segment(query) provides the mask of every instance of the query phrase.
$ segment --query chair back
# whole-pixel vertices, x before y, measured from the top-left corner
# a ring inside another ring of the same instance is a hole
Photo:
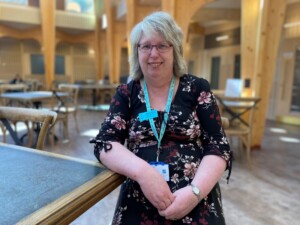
[[[17,84],[1,84],[0,87],[0,93],[3,93],[7,91],[22,91],[22,92],[26,91],[26,90],[28,86],[24,83],[21,83]]]
[[[256,105],[260,100],[259,98],[255,97],[225,97],[225,96],[221,98],[222,104],[219,106],[223,108],[222,111],[223,111],[225,116],[228,117],[229,121],[229,125],[232,126],[237,121],[241,122],[241,123],[247,127],[251,127],[251,126],[253,122],[253,116],[255,109]]]
[[[237,137],[239,141],[239,145],[238,150],[241,151],[245,148],[248,165],[251,166],[251,157],[250,153],[251,145],[251,138],[253,122],[255,108],[260,99],[255,97],[219,97],[221,107],[223,107],[223,111],[222,115],[228,117],[228,126],[224,127],[226,135],[230,140],[233,137]],[[223,122],[223,117],[222,118],[222,124]]]
[[[68,96],[65,103],[66,103],[68,107],[75,107],[76,109],[78,102],[79,86],[75,84],[59,84],[58,87],[59,91],[63,92],[67,92],[68,94]]]
[[[42,150],[44,146],[44,143],[47,132],[50,127],[55,123],[57,115],[57,113],[52,111],[46,110],[28,108],[16,107],[1,107],[0,105],[0,120],[5,120],[11,122],[20,122],[18,121],[26,122],[41,123],[41,124],[37,140],[37,143],[35,148],[38,149]],[[33,126],[30,131],[29,135],[32,136],[33,130]]]
[[[229,126],[229,121],[227,117],[221,117],[222,125],[223,129],[227,129]]]

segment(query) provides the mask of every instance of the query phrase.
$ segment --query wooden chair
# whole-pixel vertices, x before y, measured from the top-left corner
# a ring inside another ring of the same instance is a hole
[[[28,142],[31,146],[34,132],[38,132],[37,142],[35,148],[42,150],[44,146],[45,137],[48,131],[55,122],[57,115],[54,111],[36,109],[16,107],[0,107],[0,119],[2,123],[1,128],[3,135],[5,135],[7,129],[16,143],[17,144],[21,144],[20,140],[17,135],[16,131],[11,128],[10,123],[20,122],[21,121],[27,123],[32,122],[32,125],[30,129],[28,129]],[[38,126],[38,131],[37,129],[36,125]]]
[[[222,123],[222,125],[223,129],[227,129],[229,126],[229,121],[227,117],[221,117]]]
[[[21,92],[25,92],[27,90],[28,86],[24,83],[20,83],[18,84],[1,84],[0,87],[0,94],[4,93],[8,91],[13,92],[19,91]],[[6,102],[5,100],[1,99],[0,98],[1,103],[0,105],[11,105],[11,102]]]
[[[68,96],[59,99],[59,103],[51,110],[54,110],[58,114],[57,118],[57,122],[61,122],[63,125],[63,130],[65,140],[69,139],[69,134],[68,130],[69,124],[69,115],[73,115],[76,130],[79,134],[79,128],[77,118],[78,95],[79,91],[79,86],[75,84],[59,84],[58,89],[58,91],[63,92],[67,92]]]
[[[256,105],[260,99],[253,97],[223,97],[219,98],[220,106],[222,109],[222,116],[228,117],[228,126],[224,128],[225,132],[231,143],[232,143],[234,137],[236,137],[238,141],[238,148],[239,152],[241,151],[245,151],[246,159],[249,166],[251,166],[251,138],[252,128],[254,113]]]

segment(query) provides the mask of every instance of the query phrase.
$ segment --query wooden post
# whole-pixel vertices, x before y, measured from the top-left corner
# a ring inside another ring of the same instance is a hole
[[[123,46],[123,44],[126,38],[126,25],[125,21],[117,21],[116,16],[116,8],[112,6],[109,0],[105,0],[105,9],[107,17],[107,22],[108,24],[106,32],[106,39],[109,61],[109,75],[110,83],[119,83],[120,76],[121,56],[121,50]]]
[[[51,87],[52,81],[54,80],[55,72],[55,60],[54,62],[55,56],[55,11],[56,1],[50,0],[42,0],[44,1],[40,1],[42,28],[42,36],[43,40],[42,45],[42,50],[44,55],[45,69],[45,85],[46,89],[50,89]]]
[[[286,4],[285,1],[279,0],[243,0],[242,5],[242,40],[241,44],[242,48],[242,78],[251,80],[251,92],[256,96],[262,98],[254,115],[254,120],[252,136],[252,148],[260,148],[262,141],[265,127],[265,123],[272,82],[274,77],[278,50],[285,13]]]
[[[188,49],[188,39],[189,25],[194,14],[202,7],[206,4],[210,2],[213,2],[215,0],[188,0],[190,1],[182,0],[162,0],[162,11],[166,11],[172,15],[178,24],[182,29],[184,35],[183,48],[184,50]],[[184,56],[187,61],[188,55],[188,51],[184,51]]]

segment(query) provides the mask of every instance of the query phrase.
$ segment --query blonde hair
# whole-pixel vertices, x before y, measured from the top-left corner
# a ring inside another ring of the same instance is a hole
[[[166,40],[168,42],[173,46],[174,58],[173,71],[174,75],[179,77],[186,73],[187,69],[185,61],[183,57],[183,48],[182,44],[183,38],[183,34],[181,29],[174,20],[168,13],[164,12],[154,12],[146,17],[139,23],[135,26],[131,32],[130,36],[131,52],[129,57],[130,71],[130,75],[134,80],[138,80],[142,78],[143,74],[139,63],[138,56],[138,48],[139,42],[143,34],[147,35],[153,35],[157,33],[161,34]]]

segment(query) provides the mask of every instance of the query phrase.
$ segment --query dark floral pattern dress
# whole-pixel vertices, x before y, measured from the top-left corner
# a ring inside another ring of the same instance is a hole
[[[180,82],[176,93],[172,102],[166,129],[161,145],[162,149],[160,153],[159,160],[169,164],[170,174],[170,180],[168,184],[172,192],[177,190],[190,184],[203,157],[207,155],[216,155],[222,157],[227,163],[227,169],[231,170],[231,153],[227,139],[221,126],[221,120],[216,101],[210,89],[209,83],[204,79],[191,75],[185,75],[180,78]],[[99,151],[106,145],[107,141],[117,141],[124,144],[126,139],[127,148],[141,158],[149,162],[156,161],[157,141],[150,126],[149,120],[140,122],[138,118],[139,113],[146,111],[144,93],[139,82],[132,81],[128,84],[123,84],[119,86],[112,100],[109,111],[102,125],[99,133],[92,143],[95,143],[95,155],[99,160]],[[208,225],[221,225],[225,224],[222,208],[219,184],[216,184],[212,191],[186,216],[180,220],[174,221],[167,220],[159,215],[157,210],[144,196],[137,182],[127,179],[122,185],[112,224],[117,225],[123,224],[130,225],[169,225],[173,224]],[[165,112],[159,112],[158,118],[154,119],[155,125],[158,132],[161,127],[162,118]]]

